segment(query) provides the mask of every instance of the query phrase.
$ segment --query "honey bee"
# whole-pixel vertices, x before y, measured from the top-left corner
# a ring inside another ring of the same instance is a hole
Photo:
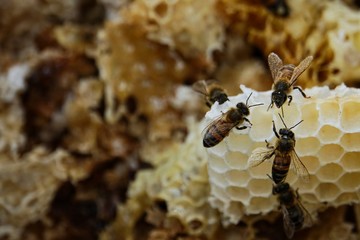
[[[225,113],[224,113],[218,118],[211,122],[206,129],[203,140],[203,146],[207,148],[213,147],[222,141],[229,133],[231,129],[235,127],[236,129],[241,130],[248,128],[248,126],[243,126],[239,127],[238,125],[242,124],[245,121],[252,125],[250,121],[246,118],[250,113],[249,108],[257,106],[263,105],[263,103],[256,104],[248,106],[248,101],[252,93],[248,97],[245,104],[242,102],[237,103],[236,107],[230,109]]]
[[[267,8],[270,11],[274,14],[281,17],[286,17],[289,15],[290,11],[290,10],[286,2],[286,0],[262,0],[262,2]]]
[[[283,221],[284,229],[285,233],[288,238],[293,238],[294,232],[301,229],[307,225],[312,225],[312,219],[309,213],[302,204],[300,200],[300,195],[299,197],[298,191],[294,191],[287,182],[282,182],[273,186],[273,194],[278,196],[278,200],[283,214]]]
[[[296,81],[301,74],[308,68],[312,61],[314,57],[309,56],[302,60],[298,66],[291,64],[283,65],[283,63],[279,56],[274,53],[270,53],[268,57],[268,62],[271,72],[274,83],[273,86],[273,90],[271,97],[271,102],[268,108],[273,107],[274,102],[277,108],[281,108],[288,98],[289,100],[288,105],[290,105],[292,98],[291,94],[292,89],[296,89],[300,91],[300,92],[304,98],[310,98],[305,94],[301,88],[297,86],[293,86]]]
[[[228,97],[225,90],[218,85],[216,84],[217,80],[202,80],[194,83],[192,87],[195,91],[200,93],[204,95],[205,96],[206,104],[209,108],[217,101],[219,104],[223,104],[224,102],[229,101]]]
[[[293,166],[297,174],[305,181],[309,181],[309,174],[307,169],[298,156],[294,148],[295,148],[295,142],[296,144],[295,135],[291,130],[300,124],[303,120],[300,121],[296,124],[290,128],[287,127],[280,114],[278,115],[286,128],[281,128],[278,133],[273,120],[273,131],[275,135],[278,139],[275,146],[271,146],[265,139],[266,144],[266,148],[258,148],[254,150],[249,159],[250,167],[254,167],[259,165],[265,161],[274,158],[272,168],[272,177],[273,181],[277,184],[283,182],[287,176],[290,167],[290,163]]]

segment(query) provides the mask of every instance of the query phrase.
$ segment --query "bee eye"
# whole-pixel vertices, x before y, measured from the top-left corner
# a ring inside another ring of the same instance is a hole
[[[240,109],[243,108],[243,103],[239,102],[241,103],[237,103],[236,107]]]

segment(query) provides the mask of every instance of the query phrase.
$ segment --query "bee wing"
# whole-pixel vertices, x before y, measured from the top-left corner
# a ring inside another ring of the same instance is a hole
[[[254,149],[248,161],[248,165],[250,168],[255,167],[259,165],[265,161],[270,159],[274,157],[274,149],[266,147],[261,147]]]
[[[301,208],[304,214],[304,222],[303,227],[309,227],[313,225],[314,225],[314,221],[310,214],[300,201],[299,200],[299,205]]]
[[[275,80],[275,79],[277,75],[278,70],[283,66],[283,62],[282,61],[278,55],[272,52],[271,52],[268,57],[268,61],[269,67],[270,68],[273,80]]]
[[[293,237],[295,231],[295,227],[293,222],[291,221],[288,210],[286,208],[284,205],[281,205],[281,207],[283,215],[283,222],[284,230],[286,235],[289,239]]]
[[[206,81],[204,80],[200,80],[202,81],[198,81],[194,83],[193,84],[192,86],[193,90],[206,96],[210,95],[209,94],[208,91],[208,87],[207,87],[208,85]]]
[[[205,80],[201,80],[204,81],[207,86],[211,85],[216,84],[216,85],[219,84],[219,80],[213,79],[209,79]]]
[[[298,190],[296,190],[297,202],[299,206],[303,212],[304,216],[304,222],[303,226],[306,227],[312,226],[314,223],[313,219],[312,219],[311,215],[308,211],[304,206],[301,201],[300,196],[298,192]]]
[[[202,133],[207,132],[213,125],[217,125],[217,131],[222,132],[229,132],[232,128],[236,126],[236,123],[230,122],[223,120],[226,118],[226,114],[222,113],[224,114],[222,114],[212,121],[203,129]],[[204,135],[203,133],[202,135]]]
[[[209,128],[213,125],[218,123],[224,116],[223,112],[222,114],[216,117],[216,118],[206,125],[206,127],[202,130],[201,134],[202,133],[203,136],[204,134],[204,133],[208,131]]]
[[[309,182],[310,176],[310,175],[305,165],[304,165],[295,151],[294,149],[290,154],[291,156],[292,166],[295,170],[299,177],[305,182]]]
[[[313,59],[313,57],[311,56],[309,56],[300,62],[300,63],[294,70],[290,80],[290,86],[291,86],[295,83],[297,79],[310,65]]]

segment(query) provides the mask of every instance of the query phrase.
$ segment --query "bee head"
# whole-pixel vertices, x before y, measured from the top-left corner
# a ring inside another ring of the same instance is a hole
[[[290,187],[288,183],[286,182],[283,182],[279,183],[273,187],[273,194],[280,194],[284,193],[288,191]]]
[[[272,102],[274,102],[277,108],[279,108],[284,104],[287,99],[287,96],[285,92],[280,90],[272,92],[272,97],[271,95]]]
[[[249,109],[247,105],[241,102],[239,103],[237,103],[236,108],[237,108],[239,112],[246,116],[248,116],[250,114]]]
[[[224,102],[229,101],[227,94],[226,94],[223,92],[221,92],[221,94],[220,92],[216,98],[219,103],[219,104],[223,104]]]
[[[281,128],[279,131],[279,133],[281,137],[293,139],[294,137],[294,133],[290,130],[286,128]]]

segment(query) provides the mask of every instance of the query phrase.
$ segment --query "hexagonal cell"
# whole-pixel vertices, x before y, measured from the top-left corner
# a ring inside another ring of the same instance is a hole
[[[329,202],[333,201],[339,196],[342,191],[334,184],[332,183],[320,183],[315,190],[317,197],[321,202]]]
[[[235,201],[239,201],[245,203],[249,202],[250,194],[248,190],[249,189],[238,187],[232,186],[228,186],[230,187],[227,187],[225,191],[226,191],[228,195],[231,199],[231,200]]]
[[[217,198],[213,196],[209,196],[209,203],[213,208],[222,210],[224,208],[225,204],[224,202]]]
[[[303,180],[299,178],[292,186],[295,188],[293,189],[299,188],[300,190],[300,192],[313,192],[316,187],[317,187],[319,183],[319,179],[315,176],[317,175],[310,175],[309,180],[308,182],[304,182]]]
[[[332,124],[337,125],[339,121],[340,110],[338,102],[335,100],[333,101],[327,101],[319,104],[319,121],[323,124]]]
[[[223,173],[219,173],[210,168],[208,168],[209,180],[211,183],[221,187],[224,187],[228,185],[228,183],[226,179],[224,174]]]
[[[283,109],[285,117],[284,118],[285,124],[286,122],[287,127],[290,127],[294,125],[300,121],[302,119],[301,114],[300,108],[298,104],[294,103],[289,106],[286,104],[283,105]],[[282,122],[277,113],[275,114],[273,113],[275,124],[277,129],[283,128],[284,126]],[[281,109],[278,110],[280,110],[279,112],[281,115]]]
[[[232,201],[225,210],[225,212],[230,221],[231,222],[235,224],[236,223],[241,219],[244,214],[244,206],[242,203],[238,202],[236,202]]]
[[[187,231],[188,231],[192,234],[201,233],[201,231],[203,231],[207,224],[207,220],[204,215],[200,214],[193,213],[189,215],[188,215],[185,220],[186,221],[185,226],[187,226]]]
[[[360,172],[354,172],[352,173],[345,173],[338,181],[339,188],[343,191],[351,191],[353,192],[357,190],[357,189],[360,185]]]
[[[250,202],[249,206],[246,206],[245,210],[247,213],[248,214],[257,214],[261,213],[263,214],[271,211],[272,210],[273,210],[277,203],[277,199],[274,197],[252,197],[250,201]]]
[[[272,161],[266,161],[255,167],[249,168],[248,171],[249,173],[252,178],[259,179],[269,179],[267,175],[271,173]]]
[[[241,152],[246,154],[247,153],[249,148],[251,148],[252,144],[253,144],[252,141],[248,135],[249,134],[237,134],[233,132],[225,139],[225,141],[230,151],[236,151]]]
[[[349,172],[358,171],[360,170],[360,152],[346,152],[342,157],[340,161],[340,163],[345,170]]]
[[[245,169],[247,165],[248,157],[248,155],[246,155],[240,152],[227,152],[225,156],[225,162],[229,165],[231,169]]]
[[[343,192],[345,193],[341,193],[335,201],[337,205],[341,205],[348,204],[353,202],[354,203],[359,203],[359,198],[357,194],[353,192]]]
[[[300,159],[307,169],[310,174],[315,174],[319,168],[320,167],[320,163],[318,158],[317,157],[309,156],[303,156],[305,157],[301,157]]]
[[[353,97],[347,101],[346,101],[341,104],[342,112],[340,120],[341,126],[345,132],[359,132],[360,130],[360,102],[355,102]]]
[[[336,144],[328,144],[323,146],[322,147],[318,154],[320,164],[322,165],[327,163],[338,162],[340,161],[340,159],[344,152],[343,148],[340,145]]]
[[[345,150],[346,149],[348,151],[360,151],[360,133],[346,133],[348,134],[344,134],[341,138],[341,144]],[[360,124],[359,122],[358,124]]]
[[[306,138],[301,138],[297,139],[295,149],[298,155],[300,156],[304,156],[309,155],[307,156],[316,155],[320,148],[320,143],[318,139],[314,137],[308,137]]]
[[[323,166],[322,166],[316,174],[319,180],[325,182],[336,182],[337,180],[344,172],[343,168],[339,165],[335,163],[330,163]]]
[[[230,168],[224,160],[223,158],[212,155],[213,156],[209,157],[208,162],[210,168],[219,173],[222,173],[228,171]]]
[[[219,187],[213,184],[211,184],[211,195],[225,203],[225,206],[230,200],[230,199],[223,187]]]
[[[222,141],[218,144],[215,146],[210,148],[206,148],[206,150],[210,153],[219,157],[223,157],[226,152],[228,151],[227,146],[224,140]]]
[[[267,179],[250,179],[250,180],[248,184],[248,188],[250,192],[252,197],[256,196],[259,197],[267,197],[271,196],[272,192],[272,187],[273,187],[272,183],[270,179],[266,180]]]
[[[325,125],[321,127],[318,133],[319,138],[322,143],[337,143],[342,134],[342,132],[337,128],[333,126],[329,125]]]
[[[263,141],[266,139],[270,138],[272,135],[272,116],[273,116],[271,111],[265,111],[262,109],[255,107],[251,109],[250,117],[252,118],[250,119],[253,125],[249,133],[249,137],[254,141]]]
[[[318,111],[317,108],[316,103],[312,103],[310,104],[304,105],[301,110],[302,114],[302,118],[304,121],[298,126],[294,129],[294,133],[295,132],[297,136],[312,136],[318,131],[319,127]]]
[[[228,183],[233,186],[243,186],[247,185],[250,178],[251,178],[248,172],[246,171],[241,170],[237,170],[233,169],[235,170],[230,170],[224,174],[225,177]]]
[[[304,193],[300,192],[300,188],[299,190],[299,194],[302,202],[313,203],[314,203],[318,204],[319,202],[319,201],[316,196],[312,193]]]
[[[173,212],[177,211],[177,209],[181,208],[186,209],[195,204],[189,197],[183,195],[179,195],[171,200],[175,202],[171,204],[169,204],[168,209],[169,212]],[[168,195],[167,197],[165,192],[164,200],[165,199],[169,199],[171,192],[170,194],[166,194]],[[170,196],[173,197],[175,196]]]
[[[252,153],[255,149],[260,147],[264,147],[266,146],[266,142],[265,141],[262,141],[258,142],[254,142],[254,143],[251,148],[249,152]],[[274,138],[270,138],[266,140],[270,143],[275,143],[276,140]]]

